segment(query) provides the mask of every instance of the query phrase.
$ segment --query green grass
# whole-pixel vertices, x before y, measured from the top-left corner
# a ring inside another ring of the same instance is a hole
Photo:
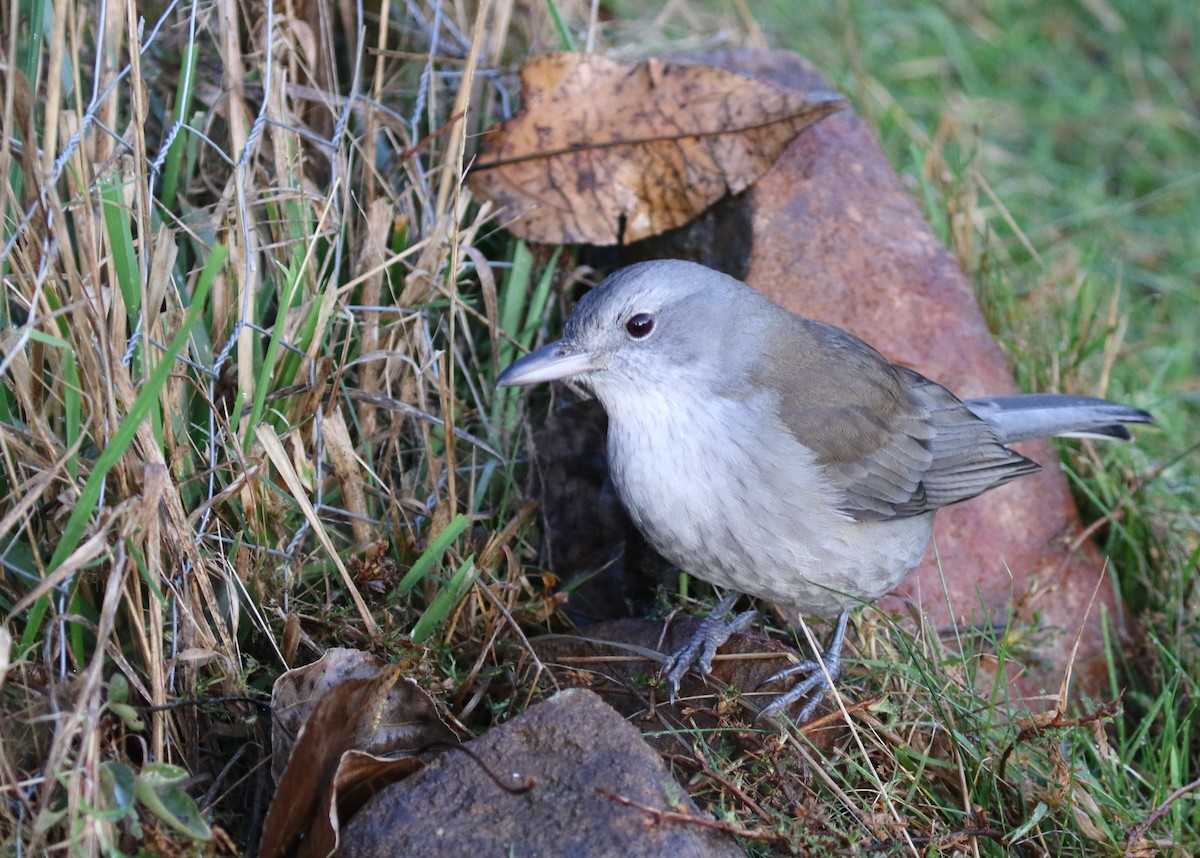
[[[1078,371],[1080,319],[1072,318],[1079,291],[1105,315],[1110,296],[1119,296],[1119,316],[1128,322],[1119,364],[1104,378],[1117,398],[1134,394],[1150,406],[1160,397],[1169,407],[1157,408],[1167,442],[1174,442],[1197,416],[1193,385],[1200,368],[1189,334],[1200,312],[1193,224],[1200,215],[1200,126],[1195,117],[1200,88],[1194,44],[1196,19],[1191,3],[1056,3],[1053,8],[1021,3],[876,4],[847,2],[805,5],[777,4],[770,13],[783,42],[812,58],[846,91],[874,125],[898,168],[916,183],[932,182],[939,194],[919,197],[934,228],[946,223],[941,213],[969,175],[983,183],[975,233],[987,241],[984,252],[967,256],[984,292],[1005,291],[1016,306],[1004,323],[1013,354],[1030,384],[1062,382],[1054,372]],[[953,246],[955,235],[943,226],[941,238]],[[1089,372],[1099,367],[1099,356],[1090,355]]]
[[[311,42],[284,35],[309,31],[277,8],[273,42],[257,12],[226,33],[213,9],[181,5],[159,29],[158,11],[109,4],[113,22],[144,16],[141,90],[130,87],[131,33],[113,24],[110,65],[97,64],[94,26],[58,27],[43,2],[0,3],[2,121],[0,211],[4,384],[0,386],[0,708],[0,851],[203,854],[224,831],[238,849],[250,849],[267,798],[268,694],[277,675],[337,644],[372,649],[395,661],[479,731],[535,691],[506,689],[507,667],[534,633],[558,627],[556,594],[535,562],[538,533],[525,499],[523,407],[516,392],[491,388],[498,371],[562,323],[556,286],[570,277],[571,251],[525,247],[461,197],[457,153],[500,107],[497,76],[479,87],[461,77],[474,38],[480,64],[509,72],[530,52],[589,43],[587,4],[515,2],[508,32],[495,41],[455,7],[430,54],[433,6],[392,7],[391,28],[365,27],[361,67],[338,20]],[[1189,2],[871,4],[669,4],[659,18],[630,3],[589,36],[626,57],[770,37],[811,57],[869,120],[933,227],[966,267],[1025,387],[1090,390],[1151,408],[1160,428],[1096,460],[1066,449],[1063,460],[1088,517],[1112,516],[1100,534],[1143,635],[1144,675],[1123,673],[1134,654],[1112,651],[1113,696],[1125,687],[1123,715],[1086,700],[1056,723],[1014,719],[985,659],[945,649],[931,629],[910,630],[871,610],[857,615],[854,730],[821,747],[739,727],[695,736],[687,786],[719,818],[766,834],[742,842],[754,854],[979,850],[979,854],[1120,855],[1136,836],[1186,855],[1200,850],[1200,804],[1184,789],[1200,775],[1194,680],[1200,673],[1195,571],[1200,557],[1195,439],[1200,318],[1200,155],[1196,14]],[[1001,662],[1019,656],[1002,637],[980,646]],[[449,120],[466,96],[481,99],[466,124]],[[77,22],[96,21],[94,3],[66,3]]]
[[[1109,721],[1110,747],[1068,735],[1064,753],[1071,790],[1104,837],[1057,841],[1050,854],[1119,854],[1129,836],[1167,798],[1200,777],[1200,746],[1195,735],[1195,676],[1200,675],[1200,627],[1195,618],[1199,462],[1194,452],[1200,358],[1194,332],[1200,328],[1200,259],[1195,250],[1195,224],[1200,223],[1200,67],[1195,48],[1197,21],[1194,6],[1184,2],[874,4],[857,2],[772,5],[759,20],[784,43],[811,58],[849,95],[874,128],[935,229],[965,264],[1025,387],[1032,389],[1072,388],[1136,402],[1156,413],[1158,431],[1139,433],[1137,450],[1107,448],[1101,464],[1067,454],[1065,464],[1085,511],[1091,517],[1118,511],[1101,544],[1116,561],[1120,588],[1141,622],[1151,673],[1114,674],[1114,687],[1126,687],[1126,716]],[[1200,844],[1200,815],[1191,796],[1176,800],[1146,834],[1189,854]],[[946,211],[973,211],[974,223],[967,233],[952,229]],[[1033,830],[1056,826],[1060,808],[1052,808]],[[1139,661],[1132,653],[1114,652],[1115,662]]]

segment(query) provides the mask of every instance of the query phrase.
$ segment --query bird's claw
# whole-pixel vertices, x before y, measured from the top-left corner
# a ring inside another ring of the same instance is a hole
[[[729,620],[724,619],[740,595],[733,593],[726,596],[702,622],[685,646],[673,654],[663,665],[660,674],[665,680],[670,701],[674,702],[684,675],[694,665],[705,682],[712,669],[712,662],[717,649],[736,633],[745,630],[757,615],[755,611],[744,612]]]
[[[762,683],[763,685],[776,681],[793,677],[803,677],[794,686],[775,698],[760,711],[757,719],[771,719],[781,716],[790,705],[804,697],[809,698],[795,720],[798,725],[810,719],[819,704],[832,689],[832,685],[839,677],[842,669],[841,656],[849,613],[842,613],[838,619],[834,634],[829,645],[820,655],[819,660],[806,660],[778,671]]]
[[[840,660],[835,657],[825,661],[829,653],[824,653],[822,658],[825,663],[824,670],[820,663],[811,660],[802,662],[780,671],[765,680],[762,685],[795,676],[804,676],[791,688],[774,698],[758,714],[757,719],[771,719],[781,716],[788,707],[798,700],[807,697],[807,701],[796,718],[796,724],[803,723],[809,719],[832,686],[832,682],[836,680],[840,673]]]
[[[816,659],[806,660],[783,669],[768,678],[763,684],[794,677],[799,678],[795,685],[775,698],[760,711],[758,719],[772,719],[780,716],[794,703],[803,698],[807,699],[796,720],[797,724],[808,721],[841,673],[841,656],[849,615],[844,611],[838,618],[834,633],[827,648]],[[744,612],[729,620],[725,619],[737,600],[739,594],[731,593],[725,597],[703,621],[685,645],[665,661],[661,670],[671,703],[675,701],[683,677],[692,666],[696,667],[702,678],[708,680],[716,650],[735,633],[746,629],[757,614],[753,611]]]

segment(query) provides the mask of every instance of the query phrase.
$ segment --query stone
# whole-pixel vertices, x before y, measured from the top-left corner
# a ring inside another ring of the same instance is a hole
[[[675,855],[727,858],[743,855],[731,837],[710,827],[679,820],[676,814],[702,815],[635,728],[588,690],[572,689],[557,694],[464,746],[471,753],[448,752],[413,776],[376,794],[345,827],[338,854],[347,858],[377,858],[464,855],[576,856],[619,855],[629,858]],[[510,786],[529,781],[531,788],[521,792],[506,791],[487,772]],[[635,802],[642,807],[627,806],[613,796]],[[673,815],[662,819],[644,807]]]

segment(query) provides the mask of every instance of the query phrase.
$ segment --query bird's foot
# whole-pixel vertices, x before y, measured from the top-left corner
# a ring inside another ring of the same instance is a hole
[[[697,667],[702,677],[706,679],[712,668],[712,661],[717,649],[735,633],[746,630],[757,614],[753,610],[739,614],[729,621],[725,619],[741,595],[735,592],[726,595],[701,624],[686,645],[675,653],[664,663],[661,672],[666,681],[670,700],[674,703],[683,677],[693,665]]]
[[[775,698],[759,712],[758,719],[768,719],[781,716],[790,705],[804,697],[809,698],[795,720],[797,725],[808,721],[828,691],[832,691],[832,684],[841,674],[841,653],[845,637],[849,612],[844,612],[839,615],[833,636],[828,647],[821,653],[818,660],[807,660],[784,669],[769,677],[763,684],[791,677],[802,677],[792,688]]]

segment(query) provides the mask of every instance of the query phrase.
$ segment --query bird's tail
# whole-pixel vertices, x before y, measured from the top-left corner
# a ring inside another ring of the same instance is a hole
[[[973,413],[992,427],[1002,443],[1007,444],[1036,437],[1055,436],[1131,440],[1132,436],[1125,423],[1152,423],[1154,418],[1146,411],[1096,398],[1058,394],[1026,394],[972,399],[963,402]]]

